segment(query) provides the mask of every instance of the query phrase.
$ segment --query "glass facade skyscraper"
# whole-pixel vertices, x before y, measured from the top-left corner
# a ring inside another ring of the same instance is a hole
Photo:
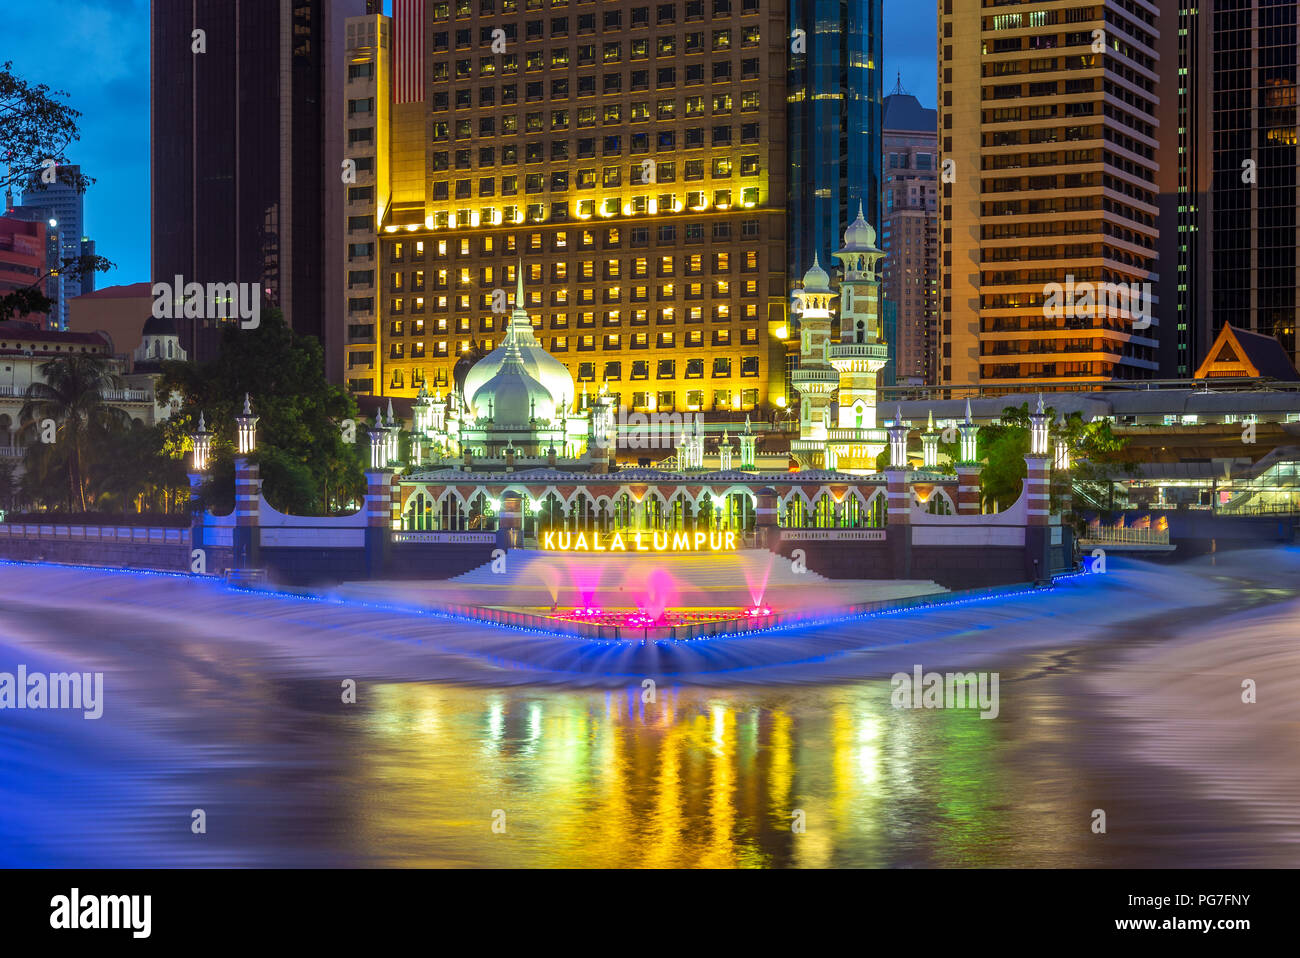
[[[860,201],[867,221],[879,229],[881,185],[882,37],[882,0],[795,0],[790,6],[791,49],[787,88],[790,165],[787,249],[789,276],[802,276],[817,254],[825,266],[831,251],[837,248],[846,226],[855,218]]]

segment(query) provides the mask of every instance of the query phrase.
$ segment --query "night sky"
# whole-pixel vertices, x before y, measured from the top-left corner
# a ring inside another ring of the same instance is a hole
[[[86,196],[87,234],[97,241],[97,253],[117,263],[117,270],[97,276],[98,287],[149,280],[149,0],[55,0],[35,7],[37,14],[8,16],[1,60],[12,60],[14,70],[26,80],[69,92],[71,106],[81,111],[81,140],[69,150],[69,161],[81,163],[84,173],[96,179]],[[935,105],[935,2],[892,0],[885,7],[883,86],[885,94],[893,89],[901,70],[904,89],[917,96],[925,107]]]

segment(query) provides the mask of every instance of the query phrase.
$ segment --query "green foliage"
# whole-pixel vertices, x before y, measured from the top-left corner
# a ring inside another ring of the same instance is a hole
[[[352,396],[324,379],[322,350],[316,338],[295,336],[278,309],[263,309],[259,326],[250,330],[231,325],[225,329],[218,358],[206,364],[167,362],[156,387],[161,402],[174,392],[180,396],[182,409],[166,423],[167,444],[175,448],[188,448],[188,434],[195,431],[201,411],[213,436],[212,480],[203,491],[206,504],[216,512],[233,508],[233,460],[235,445],[235,417],[241,413],[245,394],[250,395],[254,415],[258,416],[256,456],[268,501],[280,511],[302,515],[327,514],[345,509],[365,494],[361,447],[343,442],[340,425],[349,418],[357,424],[356,437],[364,442],[366,432]]]
[[[81,114],[64,103],[68,93],[51,89],[45,84],[32,85],[13,72],[11,61],[0,66],[0,155],[5,161],[5,168],[0,171],[0,186],[39,189],[44,185],[41,176],[49,160],[62,161],[69,144],[80,139],[77,122]],[[27,314],[49,313],[54,304],[41,290],[45,281],[56,271],[75,281],[90,272],[111,270],[115,265],[100,255],[64,259],[59,269],[44,273],[28,286],[0,294],[0,322]],[[94,180],[65,164],[54,169],[56,181],[83,193]]]
[[[45,84],[32,85],[14,73],[11,60],[0,67],[0,155],[5,158],[6,168],[0,175],[0,187],[25,186],[46,160],[64,158],[68,145],[80,139],[77,121],[81,113],[62,102],[69,95],[64,91],[52,90]],[[59,178],[82,193],[93,180],[84,176],[75,176],[71,170],[65,168],[58,171]]]
[[[185,511],[189,490],[184,461],[176,454],[171,454],[165,447],[166,437],[163,425],[147,427],[137,423],[123,429],[100,433],[93,437],[91,464],[89,468],[96,506],[103,510],[115,510],[125,513],[134,511],[158,514]]]
[[[30,439],[38,439],[42,421],[49,419],[56,423],[55,442],[51,444],[35,441],[28,448],[29,471],[43,473],[45,479],[52,479],[51,469],[60,468],[65,472],[69,493],[68,504],[84,511],[87,507],[85,464],[86,449],[93,435],[125,428],[130,420],[124,411],[107,403],[104,398],[105,391],[122,389],[122,382],[105,356],[73,354],[47,361],[39,367],[43,380],[28,387],[19,417],[26,425]]]
[[[1072,413],[1059,422],[1054,408],[1046,407],[1049,424],[1049,447],[1053,455],[1058,439],[1064,438],[1069,449],[1072,499],[1075,504],[1094,502],[1108,495],[1113,503],[1114,480],[1136,473],[1136,467],[1124,459],[1127,440],[1115,436],[1107,419],[1084,422],[1079,412]],[[1028,402],[1016,407],[1005,407],[999,423],[980,427],[977,440],[978,455],[986,462],[981,474],[981,493],[983,501],[990,507],[1005,508],[1019,497],[1027,470],[1024,458],[1030,449],[1030,416]],[[1058,504],[1062,488],[1053,488],[1053,504]]]
[[[6,459],[0,459],[0,511],[10,512],[17,509],[20,503],[20,487],[16,463]]]

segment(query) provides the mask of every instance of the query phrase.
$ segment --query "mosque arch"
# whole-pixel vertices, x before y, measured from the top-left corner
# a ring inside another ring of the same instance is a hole
[[[866,518],[866,525],[871,528],[884,528],[887,523],[888,501],[885,489],[877,489],[867,501]]]
[[[926,504],[926,510],[929,514],[942,515],[956,515],[955,505],[946,490],[937,487],[932,493]]]

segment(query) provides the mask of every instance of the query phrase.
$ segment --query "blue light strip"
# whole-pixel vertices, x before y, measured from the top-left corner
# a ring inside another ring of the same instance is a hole
[[[691,638],[645,638],[611,639],[490,621],[486,619],[420,607],[333,598],[306,593],[238,588],[226,585],[218,577],[157,570],[120,569],[99,566],[0,559],[0,565],[78,569],[107,574],[167,577],[190,580],[208,580],[229,594],[251,594],[298,601],[328,604],[346,608],[363,608],[406,615],[427,616],[461,624],[509,630],[526,634],[578,641],[588,644],[624,647],[630,645],[697,643],[811,629],[887,616],[968,605],[1020,596],[1038,595],[1054,591],[1057,582],[1094,575],[1088,572],[1069,573],[1054,577],[1050,586],[1015,590],[941,601],[925,601],[905,606],[839,615],[730,633],[722,633]]]

